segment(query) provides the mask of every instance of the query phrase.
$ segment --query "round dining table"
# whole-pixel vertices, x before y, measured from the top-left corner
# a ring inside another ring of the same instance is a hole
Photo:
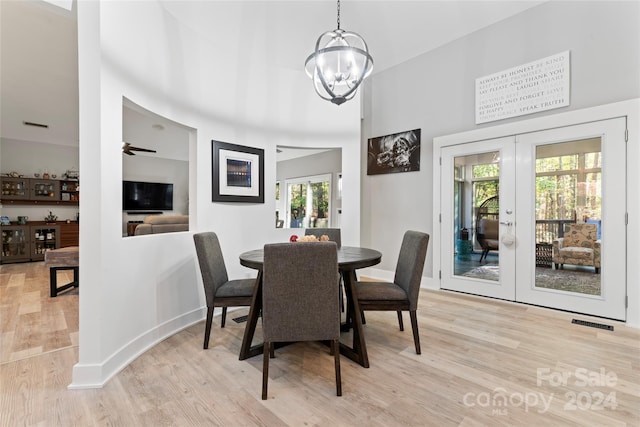
[[[357,280],[356,273],[357,269],[369,267],[380,263],[382,255],[379,251],[367,248],[346,246],[341,246],[337,252],[339,269],[343,278],[347,304],[346,321],[341,330],[349,330],[353,327],[353,339],[351,347],[340,341],[340,353],[363,366],[368,368],[369,364],[362,326],[362,316],[356,295],[355,284]],[[264,261],[264,252],[262,248],[241,253],[240,258],[240,264],[246,267],[258,270],[255,286],[240,353],[240,361],[263,353],[263,347],[262,343],[251,346],[258,320],[262,307],[262,269]]]

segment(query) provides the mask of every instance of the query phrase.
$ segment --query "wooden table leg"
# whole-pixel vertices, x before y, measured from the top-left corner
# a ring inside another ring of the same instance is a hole
[[[63,266],[57,267],[50,267],[50,297],[57,297],[58,293],[66,290],[72,287],[79,287],[79,267]],[[62,270],[73,270],[73,281],[66,284],[62,286],[58,287],[57,282],[57,272]]]
[[[56,297],[57,295],[57,268],[53,267],[50,267],[50,297]]]
[[[263,344],[252,347],[251,346],[260,312],[262,308],[262,271],[259,269],[253,294],[252,301],[245,329],[239,357],[239,360],[243,360],[263,353]]]
[[[366,346],[363,332],[361,312],[357,298],[357,294],[355,289],[356,275],[354,269],[344,273],[344,282],[347,299],[347,323],[351,323],[353,330],[353,342],[352,347],[348,347],[345,343],[340,343],[340,350],[343,355],[358,363],[368,369],[369,364]]]

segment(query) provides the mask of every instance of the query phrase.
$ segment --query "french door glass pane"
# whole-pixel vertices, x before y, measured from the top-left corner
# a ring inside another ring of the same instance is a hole
[[[602,213],[601,178],[601,141],[599,137],[586,140],[536,146],[535,208],[536,212],[535,235],[535,262],[536,266],[535,287],[591,295],[601,295],[600,265]]]
[[[483,280],[499,281],[500,277],[499,267],[498,236],[499,231],[497,223],[499,208],[499,176],[500,172],[499,157],[499,151],[455,157],[454,162],[453,210],[454,216],[453,238],[455,243],[453,256],[454,275]]]

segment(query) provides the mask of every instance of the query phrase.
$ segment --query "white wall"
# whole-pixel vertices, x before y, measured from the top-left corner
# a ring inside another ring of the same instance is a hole
[[[80,267],[83,273],[80,303],[79,361],[74,368],[72,388],[99,387],[141,353],[165,337],[203,318],[204,297],[191,234],[196,231],[215,230],[220,237],[230,277],[247,277],[256,273],[239,265],[238,254],[274,241],[287,241],[288,233],[274,228],[276,144],[312,147],[338,146],[342,148],[345,187],[343,209],[350,212],[348,239],[359,242],[360,224],[360,172],[357,166],[359,153],[359,109],[357,99],[338,108],[318,98],[302,70],[276,69],[266,57],[229,57],[231,37],[225,41],[224,51],[183,26],[155,2],[109,2],[78,2],[80,93],[80,167],[84,185],[101,190],[82,195],[81,206]],[[190,128],[190,232],[156,235],[138,239],[121,238],[121,182],[113,177],[122,175],[122,102],[123,96],[146,109]],[[265,204],[211,203],[211,143],[212,139],[265,149]],[[318,123],[333,123],[325,135],[305,133],[305,129],[316,128]],[[261,28],[255,28],[257,43],[268,43],[260,35]],[[247,71],[240,75],[237,66]],[[232,67],[220,66],[232,62]]]
[[[393,68],[375,75],[367,81],[363,92],[364,110],[361,157],[362,179],[362,245],[383,250],[382,262],[378,267],[380,276],[394,269],[403,233],[408,229],[417,229],[433,234],[433,175],[432,142],[434,137],[497,125],[493,122],[475,126],[475,79],[490,74],[567,50],[571,50],[571,106],[528,116],[499,121],[501,124],[635,98],[640,95],[640,40],[638,36],[640,3],[636,2],[586,2],[548,2],[450,43]],[[416,128],[422,128],[421,168],[419,172],[366,176],[365,142],[370,138]],[[426,278],[433,278],[436,268],[433,264],[433,252],[438,242],[431,242],[424,274]]]

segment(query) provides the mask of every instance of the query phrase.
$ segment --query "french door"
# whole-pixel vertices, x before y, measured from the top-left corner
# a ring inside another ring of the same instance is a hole
[[[515,300],[515,247],[499,239],[509,233],[514,233],[515,187],[515,141],[513,136],[485,141],[457,145],[442,148],[442,192],[444,200],[442,204],[442,279],[441,286],[444,288],[509,300]],[[490,177],[496,184],[493,192],[477,190],[481,183],[486,183],[486,174],[478,170],[494,170]],[[493,222],[492,229],[498,234],[480,233],[479,227],[483,214],[487,214],[485,220]],[[490,212],[481,212],[480,206],[484,201],[498,197],[499,206],[493,206]],[[490,238],[493,249],[480,261],[483,252],[482,241],[484,237]],[[465,236],[463,230],[468,230]]]
[[[441,152],[442,215],[441,226],[441,288],[448,289],[621,320],[626,318],[626,213],[625,184],[626,180],[625,119],[612,119],[507,137],[442,147]]]

